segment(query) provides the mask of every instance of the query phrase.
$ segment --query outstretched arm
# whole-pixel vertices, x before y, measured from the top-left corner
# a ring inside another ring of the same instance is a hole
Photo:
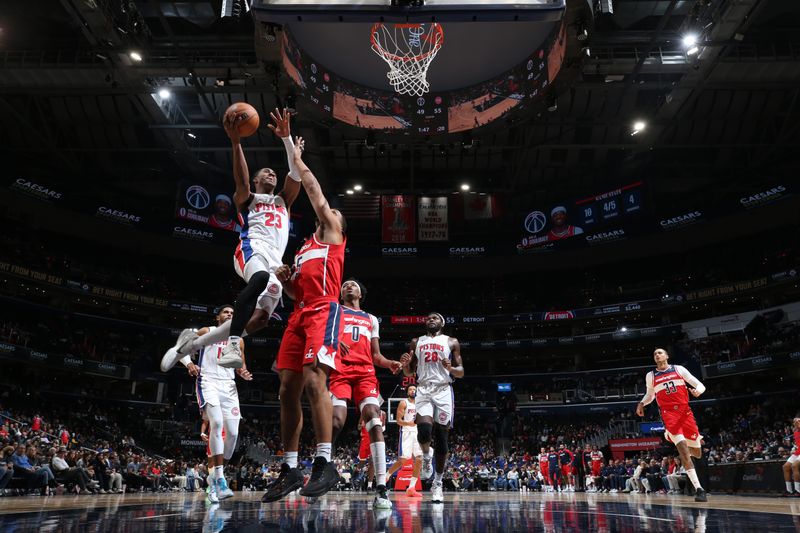
[[[234,194],[234,202],[238,211],[249,201],[251,193],[249,179],[249,172],[238,131],[238,124],[247,117],[243,115],[237,115],[233,113],[227,113],[223,120],[223,126],[232,143],[233,157],[233,170],[234,180],[236,188]]]
[[[454,378],[464,378],[464,369],[460,351],[460,344],[456,338],[450,338],[451,359],[445,359],[441,361],[443,365]]]
[[[370,329],[371,341],[371,350],[373,365],[376,367],[385,368],[390,370],[395,374],[399,372],[402,368],[402,364],[398,361],[388,359],[382,355],[380,348],[380,343],[379,339],[380,331],[380,326],[377,317],[370,314],[371,330]]]
[[[342,226],[339,218],[330,207],[328,202],[324,195],[319,182],[302,159],[303,146],[304,142],[301,137],[297,137],[294,153],[294,163],[301,177],[303,187],[305,190],[316,215],[325,228],[324,241],[329,244],[341,244],[343,240]]]
[[[285,178],[283,188],[279,194],[283,199],[289,209],[298,196],[301,188],[301,178],[294,164],[294,144],[291,136],[290,121],[291,115],[286,107],[282,110],[276,109],[269,114],[273,122],[267,126],[282,140],[286,150],[289,168],[289,172]]]

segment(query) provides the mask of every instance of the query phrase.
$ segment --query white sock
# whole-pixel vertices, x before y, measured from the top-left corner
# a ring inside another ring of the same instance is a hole
[[[329,441],[328,443],[318,443],[316,446],[316,457],[322,457],[326,459],[326,461],[330,461],[331,459],[332,445]]]
[[[367,488],[368,490],[372,488],[372,482],[373,484],[372,480],[369,480],[367,484]]]
[[[409,483],[408,490],[415,489],[418,479],[415,477],[411,477],[409,481]]]
[[[207,478],[207,482],[210,484],[211,481],[215,480],[216,477],[216,473],[215,468],[210,468],[209,473]]]
[[[290,452],[292,451],[287,451],[284,455],[284,462],[291,468],[296,468],[298,464],[298,452],[296,451]]]
[[[222,479],[224,478],[223,465],[219,465],[214,467],[214,478],[217,479]]]
[[[434,477],[434,481],[437,483],[442,483],[443,473],[435,472]]]
[[[791,481],[785,481],[786,491],[789,492],[793,492],[793,486]]]
[[[702,488],[697,475],[696,471],[693,467],[692,469],[687,469],[686,472],[687,475],[696,490],[697,489]]]
[[[386,465],[385,442],[376,442],[370,444],[370,449],[374,467],[375,468],[376,482],[378,486],[386,486]]]
[[[795,492],[796,492],[800,493],[800,482],[794,482],[794,484]]]

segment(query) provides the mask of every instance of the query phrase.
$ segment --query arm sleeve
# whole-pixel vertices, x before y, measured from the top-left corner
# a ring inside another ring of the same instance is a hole
[[[676,366],[676,371],[684,378],[685,382],[692,386],[700,394],[705,392],[706,388],[703,384],[688,371],[685,367],[681,366]]]
[[[283,137],[281,139],[285,147],[287,155],[289,170],[288,176],[295,181],[301,181],[300,174],[297,169],[294,163],[294,143],[291,136]]]
[[[380,328],[378,318],[373,315],[370,314],[370,318],[372,326],[371,331],[371,338],[380,338]]]
[[[655,393],[653,381],[653,372],[648,372],[646,379],[646,393],[640,402],[645,406],[650,404],[655,398]]]

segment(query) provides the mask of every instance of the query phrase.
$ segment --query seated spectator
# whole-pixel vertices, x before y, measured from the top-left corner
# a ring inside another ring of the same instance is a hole
[[[517,470],[516,465],[508,472],[506,476],[508,483],[508,490],[515,491],[519,491],[519,474]]]
[[[60,447],[57,453],[52,460],[52,467],[55,472],[57,482],[66,485],[71,484],[75,486],[76,493],[81,494],[91,494],[92,492],[89,488],[90,479],[84,469],[77,467],[73,467],[69,465],[66,459],[66,455],[67,451],[65,447]]]
[[[40,489],[43,496],[46,493],[48,473],[41,469],[36,469],[30,462],[25,452],[25,447],[19,444],[11,458],[13,465],[15,477],[21,477],[25,482],[27,489]]]
[[[679,457],[676,457],[671,467],[671,471],[667,476],[668,485],[670,494],[680,494],[682,491],[682,487],[685,487],[687,478],[685,469],[682,465]]]

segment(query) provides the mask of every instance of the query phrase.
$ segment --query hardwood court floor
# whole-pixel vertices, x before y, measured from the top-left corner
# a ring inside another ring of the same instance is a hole
[[[280,502],[261,505],[259,493],[245,492],[219,504],[207,505],[202,494],[139,494],[95,496],[9,497],[0,499],[0,532],[44,531],[105,532],[197,531],[208,532],[232,531],[369,532],[447,532],[522,531],[545,532],[577,531],[581,533],[651,531],[700,533],[721,531],[744,532],[800,531],[800,499],[710,495],[708,503],[700,504],[687,497],[659,495],[502,493],[445,493],[445,504],[432,505],[426,492],[422,501],[393,493],[394,510],[384,512],[372,510],[372,497],[363,493],[330,493],[315,503],[308,503],[301,497],[292,495]]]

